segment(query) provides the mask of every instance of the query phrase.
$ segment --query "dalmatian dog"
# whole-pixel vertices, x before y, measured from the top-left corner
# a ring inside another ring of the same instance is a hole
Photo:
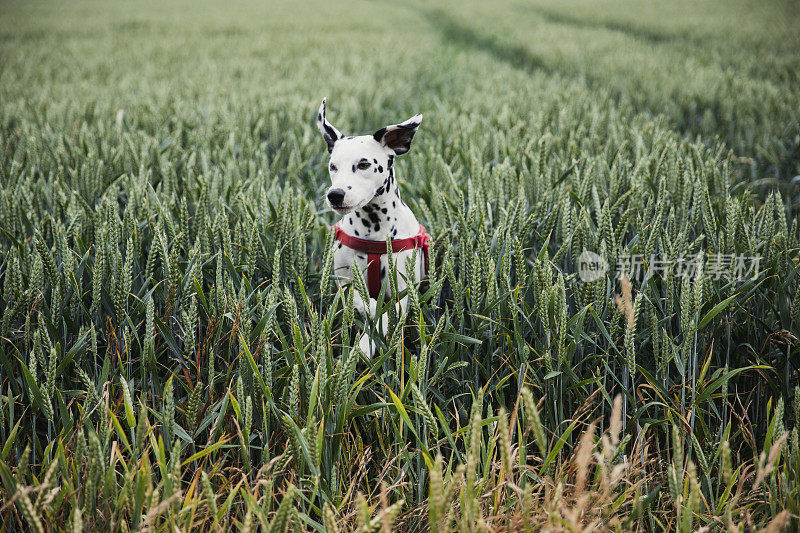
[[[317,126],[325,141],[330,155],[328,166],[331,182],[326,194],[326,201],[329,207],[342,217],[333,229],[336,233],[333,261],[337,283],[343,285],[352,281],[354,269],[360,269],[368,285],[370,297],[366,302],[357,290],[354,295],[354,307],[363,315],[367,314],[374,318],[376,313],[376,300],[381,286],[386,285],[384,290],[388,293],[386,242],[389,237],[392,241],[393,257],[398,269],[398,291],[406,289],[406,263],[412,260],[416,247],[415,282],[419,282],[425,274],[429,237],[411,210],[402,200],[393,166],[395,157],[407,153],[423,116],[418,114],[403,122],[381,128],[372,135],[344,136],[326,120],[326,99],[322,99],[317,118]],[[375,344],[366,332],[359,341],[359,349],[370,358],[375,351]],[[388,317],[384,314],[381,318],[383,332],[387,331]],[[398,317],[405,307],[407,296],[399,302]]]

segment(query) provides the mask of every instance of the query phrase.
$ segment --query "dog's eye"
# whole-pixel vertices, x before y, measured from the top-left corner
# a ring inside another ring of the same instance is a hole
[[[330,170],[331,172],[335,172],[337,171],[337,167],[335,165],[331,164],[330,166]]]
[[[365,170],[370,167],[370,163],[365,161],[363,161],[358,163],[357,168],[360,170]]]

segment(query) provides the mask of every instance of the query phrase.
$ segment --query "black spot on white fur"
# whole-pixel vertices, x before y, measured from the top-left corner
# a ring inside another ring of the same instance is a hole
[[[374,173],[380,174],[384,179],[380,187],[375,190],[375,197],[371,203],[353,211],[356,217],[346,216],[342,220],[345,229],[356,237],[362,237],[359,230],[354,227],[360,219],[365,239],[377,239],[371,234],[380,232],[383,223],[385,235],[392,239],[396,239],[398,234],[396,224],[399,214],[397,209],[406,204],[401,200],[393,168],[394,156],[408,151],[418,124],[410,123],[403,126],[397,125],[384,128],[375,133],[375,139],[395,152],[381,160],[374,158],[370,160],[363,158],[351,165],[353,173],[372,167]],[[323,135],[329,143],[329,151],[332,151],[333,143],[342,139],[355,139],[351,137],[345,137],[327,122],[323,111],[318,114],[318,124],[323,131]],[[387,274],[387,267],[381,267],[380,275],[382,281]],[[366,254],[356,253],[355,257],[362,261],[367,260]],[[352,184],[344,187],[348,192],[353,190]],[[337,249],[343,249],[343,244],[339,241]],[[393,190],[396,198],[388,196]],[[356,142],[364,144],[359,138]],[[382,220],[385,215],[386,221]]]

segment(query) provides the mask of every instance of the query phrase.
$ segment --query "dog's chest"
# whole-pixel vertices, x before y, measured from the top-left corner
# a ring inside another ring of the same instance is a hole
[[[352,279],[353,274],[351,269],[359,268],[365,280],[368,276],[368,254],[345,246],[337,241],[334,245],[334,270],[336,276],[346,279]],[[414,250],[406,250],[392,254],[393,260],[397,266],[399,288],[403,289],[406,285],[404,278],[407,274],[408,263],[414,256]],[[379,257],[379,269],[381,285],[387,284],[389,270],[388,255],[382,253]],[[413,269],[413,275],[416,281],[422,280],[424,265],[423,251],[418,249],[416,253],[416,264]]]
[[[355,238],[379,242],[385,242],[387,238],[393,240],[404,239],[415,236],[419,230],[419,223],[411,210],[400,198],[396,189],[388,192],[379,201],[375,201],[344,216],[339,223],[341,230]],[[368,253],[351,248],[340,242],[334,242],[334,263],[335,275],[348,279],[352,278],[351,268],[359,268],[368,280]],[[414,250],[406,250],[392,254],[397,265],[398,277],[398,287],[402,290],[406,285],[404,278],[407,274],[406,264],[414,255]],[[415,281],[419,281],[424,275],[424,263],[422,250],[416,250],[417,261],[414,270]],[[387,254],[380,254],[379,259],[379,270],[381,284],[385,283],[389,269]]]

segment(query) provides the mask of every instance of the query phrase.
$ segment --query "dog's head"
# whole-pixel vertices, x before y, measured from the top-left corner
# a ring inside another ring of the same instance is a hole
[[[323,99],[317,117],[317,125],[327,145],[330,156],[328,167],[332,183],[326,194],[326,200],[329,206],[340,215],[344,215],[369,203],[376,196],[385,192],[388,185],[394,156],[408,152],[414,135],[422,120],[422,115],[418,114],[404,122],[382,128],[371,135],[345,137],[326,120],[326,99]]]

